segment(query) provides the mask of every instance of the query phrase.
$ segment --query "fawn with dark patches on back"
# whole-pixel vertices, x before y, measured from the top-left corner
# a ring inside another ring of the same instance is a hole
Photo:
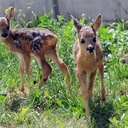
[[[49,76],[52,70],[50,66],[47,62],[45,58],[45,55],[52,59],[60,69],[66,78],[66,81],[69,88],[71,86],[70,81],[68,69],[66,65],[60,58],[56,50],[56,44],[58,40],[57,36],[53,33],[47,29],[41,28],[23,28],[14,30],[10,30],[10,20],[13,18],[14,14],[14,8],[11,7],[9,13],[4,17],[0,17],[0,40],[8,47],[10,51],[17,54],[20,60],[19,72],[20,74],[20,90],[23,91],[24,91],[24,73],[26,72],[28,75],[29,76],[30,65],[31,61],[31,54],[33,54],[36,58],[42,70],[42,77],[40,83],[40,88],[45,83]]]
[[[78,36],[78,40],[75,43],[73,47],[73,52],[75,60],[76,66],[77,64],[76,70],[76,74],[81,87],[82,93],[83,98],[84,98],[86,114],[87,118],[88,118],[90,112],[88,102],[89,98],[92,94],[94,82],[96,74],[97,69],[98,67],[100,75],[101,81],[101,95],[103,100],[105,100],[105,90],[103,82],[104,73],[103,68],[103,56],[101,44],[96,36],[96,32],[97,32],[101,25],[102,16],[100,15],[99,15],[90,26],[84,26],[79,23],[78,20],[71,16],[73,20],[75,28],[76,28]]]

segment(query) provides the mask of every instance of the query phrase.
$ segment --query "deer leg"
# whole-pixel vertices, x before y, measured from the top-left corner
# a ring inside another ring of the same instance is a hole
[[[48,63],[47,63],[45,59],[44,59],[40,61],[40,65],[42,70],[42,78],[41,79],[39,88],[41,88],[47,80],[49,76],[51,73],[52,69]]]
[[[31,60],[31,56],[29,54],[25,54],[24,58],[25,64],[25,70],[29,80],[30,80],[30,68]]]
[[[88,84],[89,95],[92,96],[92,95],[93,91],[92,93],[94,84],[96,73],[96,69],[94,72],[89,75]]]
[[[81,88],[83,98],[85,103],[85,107],[87,119],[89,117],[89,113],[90,113],[88,102],[89,98],[89,93],[88,89],[86,85],[86,73],[84,72],[82,73],[77,73],[77,77],[79,81]]]
[[[24,73],[26,72],[29,78],[29,72],[30,68],[31,58],[29,54],[23,54],[25,55],[19,54],[18,57],[19,55],[20,63],[19,69],[20,77],[20,83],[21,81],[20,86],[20,90],[23,91],[25,90],[24,85]]]
[[[65,63],[61,60],[55,48],[54,48],[50,50],[47,54],[48,57],[53,60],[62,72],[66,78],[66,82],[69,88],[71,87],[70,78],[70,77],[69,73],[68,68]]]
[[[24,89],[24,78],[25,66],[25,62],[23,56],[24,55],[18,55],[20,60],[19,70],[20,76],[20,89],[23,93]]]
[[[105,89],[103,81],[104,76],[103,63],[99,63],[101,64],[98,64],[99,74],[100,72],[101,84],[101,92],[102,100],[105,100]]]

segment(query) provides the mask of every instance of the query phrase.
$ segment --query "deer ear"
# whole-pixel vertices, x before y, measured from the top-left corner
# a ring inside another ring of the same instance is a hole
[[[78,21],[78,20],[71,15],[72,20],[73,18],[74,25],[77,30],[78,33],[82,27],[82,26]]]
[[[100,28],[102,21],[102,16],[103,15],[99,14],[94,21],[90,26],[96,31],[98,31],[99,27]]]
[[[10,20],[13,18],[14,14],[14,9],[15,8],[11,7],[7,15],[6,16],[7,19]]]

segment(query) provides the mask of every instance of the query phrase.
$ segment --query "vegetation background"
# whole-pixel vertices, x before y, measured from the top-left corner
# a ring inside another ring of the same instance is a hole
[[[50,77],[44,86],[42,90],[38,90],[38,85],[41,73],[40,69],[37,63],[34,58],[31,65],[31,79],[32,80],[28,81],[26,76],[26,84],[30,89],[30,95],[21,95],[19,92],[19,78],[18,67],[19,61],[16,55],[9,52],[8,50],[2,42],[0,42],[0,87],[0,128],[66,128],[87,128],[85,127],[94,128],[128,128],[128,65],[121,62],[122,54],[128,53],[128,30],[126,30],[127,24],[123,21],[119,21],[106,25],[108,26],[102,25],[98,33],[97,32],[98,36],[101,41],[103,49],[104,55],[104,69],[105,67],[104,76],[104,83],[106,90],[106,96],[107,100],[104,102],[101,101],[100,96],[100,82],[98,74],[95,83],[94,92],[94,96],[90,99],[89,104],[91,111],[91,117],[90,122],[87,123],[85,116],[84,104],[76,77],[74,71],[75,65],[72,53],[72,48],[75,41],[77,37],[73,24],[72,20],[66,20],[62,15],[58,16],[56,20],[49,17],[51,16],[50,12],[42,16],[33,14],[33,19],[29,22],[26,21],[26,15],[22,13],[21,9],[18,16],[11,22],[12,28],[31,27],[40,27],[47,28],[57,34],[59,39],[57,46],[58,51],[60,56],[64,61],[68,65],[71,77],[72,85],[72,89],[68,91],[66,84],[65,79],[58,68],[54,64],[49,58],[48,61],[52,66],[52,73]],[[85,15],[82,15],[80,22],[83,24],[88,25]],[[32,83],[37,80],[36,84]]]

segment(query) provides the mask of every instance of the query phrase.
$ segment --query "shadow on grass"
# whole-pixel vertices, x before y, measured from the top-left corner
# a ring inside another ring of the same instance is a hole
[[[99,98],[93,101],[91,99],[91,102],[90,107],[92,111],[91,114],[91,119],[92,123],[94,126],[94,128],[109,128],[109,124],[110,124],[109,118],[114,116],[114,110],[113,103],[111,102],[106,101],[104,102],[100,99]],[[92,107],[94,108],[91,108]]]
[[[19,91],[18,90],[18,94],[14,89],[14,91],[10,90],[7,92],[5,103],[4,101],[5,107],[5,109],[8,110],[8,109],[12,111],[13,112],[18,112],[19,108],[20,110],[21,105],[25,104],[26,100],[26,96],[25,98],[26,95],[23,93]]]

